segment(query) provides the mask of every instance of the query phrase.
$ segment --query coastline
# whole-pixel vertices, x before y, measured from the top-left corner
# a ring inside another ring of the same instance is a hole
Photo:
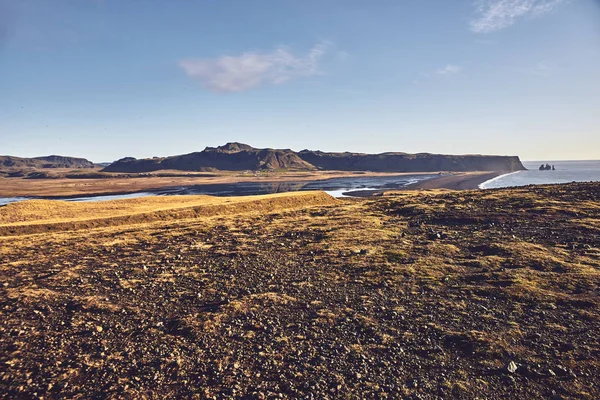
[[[443,189],[456,190],[472,190],[479,189],[479,186],[485,182],[503,175],[501,172],[483,171],[474,172],[454,173],[450,175],[446,175],[414,183],[406,186],[403,190]]]
[[[484,187],[484,185],[500,179],[506,176],[512,175],[522,171],[515,171],[509,173],[501,174],[493,178],[483,182],[478,185],[478,188],[481,189],[486,189],[486,187]]]
[[[0,178],[0,197],[35,197],[40,198],[118,195],[160,190],[168,188],[209,184],[231,184],[256,182],[265,183],[269,182],[312,181],[351,177],[375,177],[417,175],[430,175],[438,172],[371,172],[337,171],[320,171],[318,172],[282,172],[251,174],[239,174],[233,175],[229,172],[224,172],[220,175],[193,177],[159,177],[151,176],[122,178],[117,177],[86,179],[71,179],[67,178],[49,179]]]
[[[408,172],[392,173],[370,172],[325,171],[308,173],[288,172],[283,172],[260,175],[230,175],[226,173],[219,175],[196,177],[152,177],[77,179],[42,179],[38,180],[17,178],[0,178],[0,197],[20,197],[48,199],[64,199],[82,197],[125,195],[147,192],[155,192],[172,188],[199,185],[251,183],[278,183],[304,181],[324,181],[337,178],[398,176],[409,175],[430,175],[436,172]],[[507,175],[500,172],[484,171],[474,172],[451,172],[435,177],[413,183],[402,188],[391,190],[381,189],[355,190],[343,194],[352,197],[364,197],[383,194],[396,191],[444,189],[453,190],[471,190],[480,189],[482,184],[499,177]]]

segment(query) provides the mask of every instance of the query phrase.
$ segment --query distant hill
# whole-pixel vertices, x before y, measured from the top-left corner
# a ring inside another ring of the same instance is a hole
[[[94,163],[86,159],[54,155],[30,158],[25,158],[9,156],[0,156],[0,168],[11,169],[33,168],[38,169],[63,168],[79,169],[88,168],[94,168]]]
[[[167,169],[190,171],[227,170],[231,171],[288,169],[293,170],[332,170],[355,171],[397,172],[471,171],[494,171],[511,172],[525,169],[518,157],[514,156],[460,155],[443,155],[424,153],[415,154],[399,153],[366,154],[360,153],[330,153],[306,150],[297,152],[287,149],[257,149],[245,144],[235,142],[214,148],[210,146],[199,152],[163,158],[139,159],[129,157],[121,159],[102,169],[107,172],[148,172]]]
[[[300,158],[298,154],[288,149],[284,150],[274,149],[257,149],[241,143],[227,143],[226,145],[217,147],[207,147],[203,151],[182,155],[163,158],[137,159],[129,157],[118,160],[102,170],[108,172],[148,172],[167,169],[175,170],[194,171],[227,170],[231,171],[252,170],[288,169],[301,170],[312,170],[316,168]]]
[[[303,150],[297,154],[304,160],[319,169],[326,170],[357,171],[392,172],[423,172],[446,171],[500,171],[511,172],[525,169],[520,160],[517,156],[464,155],[445,155],[425,153],[412,154],[400,153],[367,154],[359,153],[327,153],[319,151]]]

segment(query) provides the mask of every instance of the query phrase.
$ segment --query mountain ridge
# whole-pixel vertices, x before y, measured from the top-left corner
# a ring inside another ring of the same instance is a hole
[[[371,171],[376,172],[424,172],[447,171],[488,171],[511,172],[525,169],[518,156],[480,155],[476,154],[462,155],[450,155],[426,153],[411,154],[402,152],[389,152],[374,154],[347,152],[327,152],[307,150],[296,152],[290,149],[255,148],[249,145],[237,142],[231,142],[217,147],[206,147],[203,151],[174,156],[139,159],[128,157],[116,161],[102,170],[106,172],[151,172],[165,169],[191,171],[227,170],[231,171],[248,170],[274,170],[278,169],[305,170]]]
[[[280,169],[315,170],[316,168],[303,160],[296,153],[289,149],[258,149],[242,143],[230,142],[222,146],[216,147],[206,147],[203,151],[174,156],[140,159],[129,157],[118,160],[102,170],[106,172],[150,172],[163,169],[193,171],[230,170],[257,170]]]
[[[5,155],[0,155],[0,167],[9,168],[36,168],[40,169],[61,168],[94,168],[95,164],[87,159],[75,157],[55,155],[28,158],[24,157],[9,156]]]

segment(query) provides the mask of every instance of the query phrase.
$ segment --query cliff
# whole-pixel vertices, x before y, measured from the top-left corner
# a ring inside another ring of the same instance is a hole
[[[241,143],[229,143],[218,147],[208,147],[201,152],[163,158],[141,159],[123,158],[103,169],[107,172],[148,172],[167,169],[190,171],[223,170],[235,171],[244,170],[267,170],[271,169],[365,171],[386,172],[423,172],[446,171],[488,171],[511,172],[525,169],[517,156],[455,155],[441,155],[425,153],[414,154],[398,153],[365,154],[361,153],[329,153],[305,150],[297,152],[287,149],[257,149]]]
[[[423,153],[414,154],[398,153],[365,154],[361,153],[326,153],[319,151],[313,151],[303,150],[298,154],[302,159],[320,169],[327,170],[387,172],[424,172],[447,171],[488,171],[511,172],[525,169],[517,156],[462,155],[446,155]]]

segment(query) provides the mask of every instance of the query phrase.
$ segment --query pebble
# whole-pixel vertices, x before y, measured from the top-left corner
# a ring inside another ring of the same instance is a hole
[[[516,372],[518,367],[516,363],[514,361],[510,361],[507,365],[507,367],[506,368],[509,373],[511,373],[511,374]]]

